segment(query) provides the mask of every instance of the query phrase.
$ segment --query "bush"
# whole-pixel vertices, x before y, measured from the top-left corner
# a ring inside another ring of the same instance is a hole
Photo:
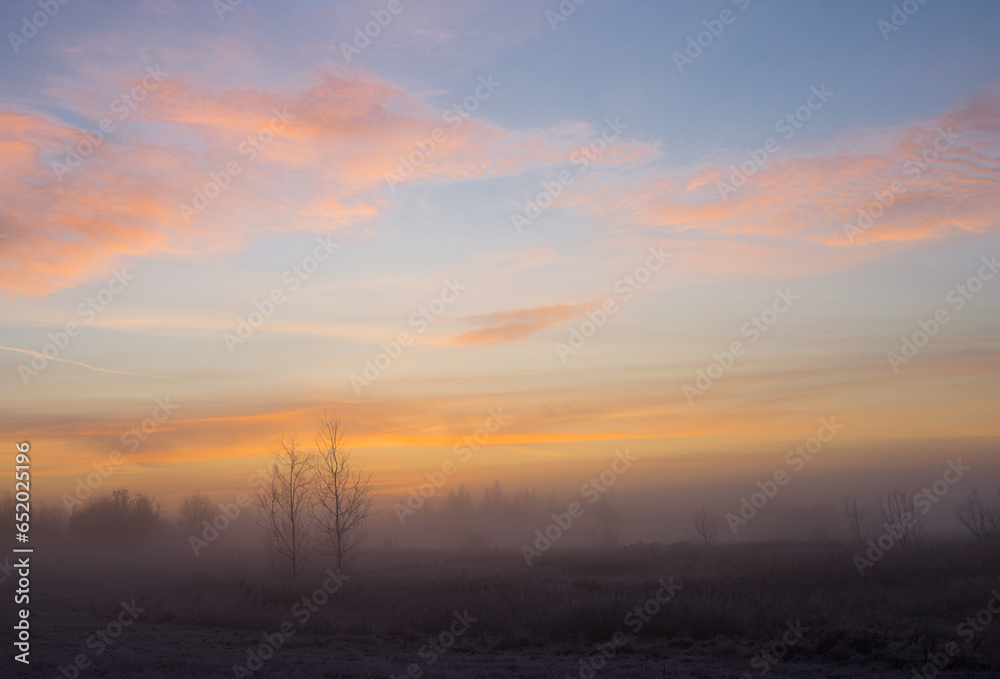
[[[72,514],[69,520],[69,533],[72,537],[89,541],[125,545],[137,545],[158,531],[161,525],[161,505],[152,498],[143,494],[131,496],[127,490],[116,490],[109,496],[92,499],[82,508]]]

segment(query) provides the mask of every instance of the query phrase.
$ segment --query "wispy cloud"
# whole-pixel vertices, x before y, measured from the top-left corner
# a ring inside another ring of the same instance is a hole
[[[468,119],[455,130],[408,92],[372,76],[338,72],[322,74],[312,87],[288,93],[253,90],[209,90],[190,76],[175,76],[162,81],[132,116],[114,129],[119,138],[101,141],[78,169],[58,176],[51,165],[64,159],[66,147],[85,139],[81,132],[36,114],[26,115],[0,108],[0,170],[11,179],[0,188],[0,229],[9,235],[0,254],[0,287],[26,295],[45,295],[101,275],[128,256],[186,255],[238,249],[252,236],[278,232],[327,233],[372,222],[390,206],[384,195],[387,175],[397,171],[402,160],[436,129],[445,133],[431,155],[404,179],[409,182],[455,180],[516,174],[527,168],[568,162],[575,148],[594,131],[581,128],[573,134],[511,131]],[[214,198],[195,216],[182,213],[181,205],[195,205],[195,193],[214,183]],[[291,120],[276,134],[267,128],[279,110]],[[219,180],[233,161],[240,165],[238,175]],[[247,140],[266,130],[266,147]],[[630,152],[643,153],[641,144]]]
[[[115,374],[136,376],[160,379],[169,379],[173,380],[178,378],[168,376],[156,375],[114,370],[96,367],[85,363],[71,360],[54,357],[47,357],[40,353],[35,351],[21,349],[0,345],[0,349],[25,354],[30,356],[42,358],[47,361],[55,361],[68,364],[75,365],[95,371]]]
[[[580,305],[553,305],[501,312],[465,318],[464,321],[479,328],[464,333],[452,339],[450,343],[477,345],[507,343],[530,336],[545,328],[576,318],[599,304],[600,300],[594,300]]]
[[[826,144],[822,150],[782,151],[771,158],[741,186],[723,199],[718,188],[747,157],[738,153],[721,164],[717,161],[674,172],[657,169],[630,180],[625,177],[566,195],[565,204],[598,216],[621,231],[623,221],[637,230],[673,234],[703,232],[711,234],[717,244],[748,236],[762,242],[841,247],[854,244],[939,239],[951,233],[981,233],[1000,228],[1000,168],[995,160],[1000,149],[1000,95],[983,95],[939,118],[880,130],[853,130]],[[851,242],[845,234],[844,225],[857,222],[861,209],[882,213]],[[878,196],[891,192],[893,182],[904,188],[892,197],[891,206],[880,211]]]

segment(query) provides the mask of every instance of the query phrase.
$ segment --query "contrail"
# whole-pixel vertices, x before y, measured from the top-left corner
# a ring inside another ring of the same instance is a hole
[[[0,349],[26,354],[32,356],[37,356],[46,360],[57,361],[84,367],[91,370],[115,374],[128,375],[162,379],[179,379],[175,377],[154,375],[121,371],[99,368],[85,363],[64,359],[52,357],[48,357],[36,351],[14,348],[0,345]]]

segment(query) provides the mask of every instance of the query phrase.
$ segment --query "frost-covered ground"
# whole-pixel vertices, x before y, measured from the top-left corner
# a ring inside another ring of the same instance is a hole
[[[213,677],[428,677],[667,677],[911,677],[935,657],[948,662],[940,677],[1000,677],[1000,620],[988,620],[968,641],[958,625],[992,605],[991,591],[1000,585],[996,559],[970,549],[948,546],[887,560],[864,579],[855,572],[848,549],[801,546],[733,546],[706,552],[680,546],[632,548],[617,552],[552,554],[529,569],[516,553],[374,555],[337,584],[317,568],[292,583],[278,582],[258,570],[241,580],[225,560],[173,563],[159,555],[135,556],[37,553],[32,586],[32,676],[184,678]],[[270,657],[247,666],[248,651]],[[776,657],[773,662],[760,655],[768,647]],[[954,657],[940,654],[954,642]],[[16,667],[11,676],[30,675]]]

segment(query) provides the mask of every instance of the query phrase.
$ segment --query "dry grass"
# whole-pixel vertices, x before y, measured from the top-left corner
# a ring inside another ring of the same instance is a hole
[[[659,654],[680,655],[711,647],[712,656],[748,666],[750,657],[783,633],[787,622],[801,621],[808,629],[805,639],[790,650],[785,664],[819,662],[834,666],[875,665],[898,671],[920,664],[945,641],[956,640],[955,625],[985,606],[997,585],[996,558],[970,545],[935,545],[916,552],[892,552],[863,578],[857,574],[848,547],[801,545],[723,545],[707,549],[682,546],[633,546],[610,551],[553,551],[528,568],[518,552],[373,553],[356,566],[342,589],[298,630],[321,639],[351,639],[397,647],[424,642],[447,628],[455,611],[467,611],[478,619],[454,652],[486,653],[514,649],[570,655],[586,651],[619,631],[630,632],[623,618],[657,592],[660,577],[683,585],[678,597],[652,618],[623,653],[647,644]],[[129,566],[125,557],[115,562],[123,574],[107,591],[90,596],[96,617],[108,616],[114,602],[130,592],[147,607],[142,622],[198,630],[229,630],[252,636],[276,630],[286,619],[295,622],[291,608],[325,579],[318,569],[292,583],[274,580],[255,568],[243,583],[231,576],[223,560],[186,562],[187,567],[167,567],[157,557]],[[962,671],[1000,667],[1000,623],[996,623],[973,644],[951,666]],[[76,576],[81,583],[91,577],[83,559],[75,557]]]

